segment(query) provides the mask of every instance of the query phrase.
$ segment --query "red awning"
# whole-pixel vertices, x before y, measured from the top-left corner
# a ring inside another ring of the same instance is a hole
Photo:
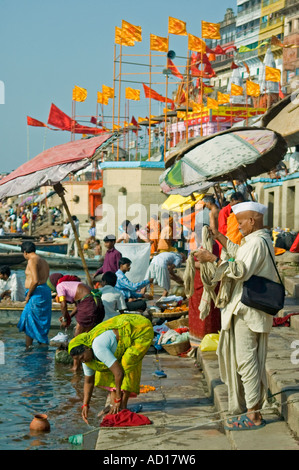
[[[107,140],[111,137],[111,133],[99,136],[75,141],[53,147],[44,151],[29,161],[25,163],[4,178],[0,180],[0,186],[14,179],[56,166],[79,161],[93,156],[96,150]]]

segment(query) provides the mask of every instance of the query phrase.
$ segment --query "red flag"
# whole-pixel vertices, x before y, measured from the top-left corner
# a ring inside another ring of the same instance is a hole
[[[230,68],[232,69],[230,70],[233,70],[239,68],[235,63],[234,61],[233,61]]]
[[[28,116],[27,117],[27,125],[31,126],[40,127],[48,127],[47,125],[42,122],[32,118]]]
[[[167,67],[172,73],[174,75],[181,79],[183,79],[183,77],[182,75],[174,64],[171,59],[168,58],[167,61]]]
[[[161,102],[165,102],[166,100],[166,98],[159,94],[155,91],[149,87],[144,84],[143,85],[145,96],[147,98],[151,98]],[[173,103],[173,100],[167,98],[167,103]]]
[[[204,72],[207,76],[207,78],[212,78],[216,76],[216,74],[210,63],[205,65]]]
[[[74,120],[73,120],[56,106],[52,103],[48,119],[48,123],[62,130],[73,132],[79,134],[88,134],[92,135],[99,134],[106,131],[100,129],[83,126],[79,124]]]
[[[134,133],[137,134],[138,130],[140,127],[134,116],[132,116],[131,124],[132,123],[136,128],[137,126],[137,130],[133,130]]]
[[[219,45],[217,45],[213,52],[216,54],[221,55],[225,55],[225,50],[223,50],[223,48]]]
[[[285,96],[282,91],[280,82],[279,85],[279,97],[282,99],[286,98],[285,97]]]

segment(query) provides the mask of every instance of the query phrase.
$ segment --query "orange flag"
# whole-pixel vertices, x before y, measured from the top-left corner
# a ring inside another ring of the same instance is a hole
[[[206,45],[204,41],[203,41],[199,38],[193,35],[189,34],[188,35],[188,49],[192,51],[199,52],[203,54],[205,54],[206,50]]]
[[[274,68],[266,66],[266,75],[265,77],[266,81],[279,82],[280,82],[281,77],[281,73],[279,69]]]
[[[102,85],[102,91],[103,95],[107,96],[109,98],[114,98],[114,89],[105,85]]]
[[[125,98],[129,100],[133,100],[138,101],[140,100],[140,90],[127,87],[125,91]]]
[[[243,95],[243,89],[242,87],[232,83],[231,86],[231,95],[234,96],[238,96]]]
[[[178,19],[172,18],[174,17],[169,17],[168,29],[168,33],[170,34],[183,35],[187,35],[186,27],[186,23],[183,21]]]
[[[259,84],[257,84],[251,81],[247,80],[246,83],[246,91],[247,95],[257,97],[260,95],[260,88]]]
[[[220,28],[220,24],[211,23],[203,21],[202,22],[202,37],[208,39],[221,39]]]
[[[207,100],[207,107],[210,109],[214,109],[218,110],[218,105],[219,105],[217,100],[213,99],[208,97]]]
[[[135,44],[134,40],[130,37],[126,36],[124,32],[121,28],[117,27],[115,27],[115,44],[117,44],[131,47],[135,45]]]
[[[110,98],[106,95],[105,95],[101,92],[97,92],[97,102],[104,105],[108,105],[109,99]]]
[[[167,52],[168,52],[168,38],[161,37],[151,34],[150,37],[150,50],[156,51]]]
[[[75,86],[73,90],[73,95],[72,97],[73,101],[81,102],[85,101],[85,100],[87,96],[87,90],[83,88],[76,86]]]
[[[221,104],[229,103],[230,101],[230,95],[228,94],[224,94],[220,92],[218,92],[217,99],[218,99],[218,103]]]
[[[48,127],[47,125],[40,121],[35,119],[28,116],[27,117],[27,125],[31,126],[40,127]]]
[[[142,40],[142,29],[140,26],[136,26],[127,22],[123,20],[122,21],[122,29],[125,34],[131,39],[137,42],[141,42]]]

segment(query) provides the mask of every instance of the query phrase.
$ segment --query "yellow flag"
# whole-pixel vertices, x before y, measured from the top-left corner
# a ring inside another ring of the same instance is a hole
[[[109,97],[106,95],[105,95],[101,92],[97,92],[97,102],[104,105],[108,105],[109,101]]]
[[[183,35],[187,35],[186,27],[186,23],[184,21],[171,17],[169,17],[168,28],[168,33],[170,34]]]
[[[134,100],[139,101],[140,99],[140,90],[136,89],[133,89],[129,87],[127,87],[125,91],[125,98],[129,100]]]
[[[122,29],[126,36],[133,40],[133,41],[140,42],[142,41],[142,29],[140,26],[136,26],[127,22],[128,21],[122,20]]]
[[[121,129],[121,126],[119,126],[115,124],[113,126],[113,130],[117,130]]]
[[[73,89],[73,95],[72,97],[73,101],[81,102],[85,101],[85,100],[87,96],[87,90],[83,88],[76,86]]]
[[[257,97],[260,95],[260,88],[259,84],[257,84],[251,81],[247,80],[246,83],[246,91],[247,95]]]
[[[278,69],[266,66],[266,78],[265,76],[266,81],[279,82],[280,82],[281,76],[281,71]]]
[[[243,89],[242,87],[232,83],[231,86],[231,95],[234,96],[239,96],[243,95]]]
[[[220,92],[218,92],[217,97],[218,103],[221,104],[229,103],[230,101],[230,95],[228,94],[224,94]]]
[[[220,28],[220,24],[211,23],[203,21],[202,22],[202,37],[208,39],[221,39]]]
[[[193,113],[199,113],[201,112],[203,108],[202,104],[193,102],[191,104]]]
[[[167,52],[168,52],[168,38],[161,37],[151,34],[150,37],[150,50],[156,51]]]
[[[214,99],[208,97],[207,100],[207,107],[210,109],[214,109],[218,110],[218,101]]]
[[[213,92],[214,90],[213,88],[208,86],[204,86],[203,89],[204,94],[208,94]]]
[[[115,44],[117,44],[131,47],[135,45],[135,44],[134,40],[127,36],[126,35],[124,31],[120,28],[119,27],[115,27]]]
[[[148,118],[144,118],[138,117],[138,122],[141,122],[148,121]]]
[[[107,96],[109,98],[114,98],[114,89],[105,85],[102,85],[102,91],[103,95]]]
[[[177,115],[178,119],[186,119],[187,115],[186,112],[182,111],[177,111]]]
[[[204,41],[203,41],[199,38],[193,35],[189,34],[188,35],[188,49],[192,51],[204,53],[206,52],[206,45]]]

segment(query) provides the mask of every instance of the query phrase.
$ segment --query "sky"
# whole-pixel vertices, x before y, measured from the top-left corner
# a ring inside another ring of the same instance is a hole
[[[201,37],[201,20],[217,23],[222,20],[227,8],[232,8],[236,13],[236,0],[179,0],[112,0],[52,0],[48,2],[44,0],[0,0],[0,174],[9,173],[47,148],[69,142],[71,137],[69,132],[27,126],[27,115],[46,124],[52,102],[70,117],[72,113],[72,91],[75,85],[85,88],[88,93],[86,101],[76,104],[76,121],[89,126],[90,117],[96,114],[97,91],[101,91],[102,85],[113,86],[114,50],[115,25],[121,27],[122,20],[142,27],[142,42],[132,47],[123,47],[123,60],[134,64],[122,64],[122,80],[137,80],[139,84],[122,83],[121,115],[124,111],[124,86],[141,89],[141,101],[129,101],[129,117],[144,117],[148,116],[148,100],[144,98],[142,81],[149,82],[148,68],[140,64],[149,64],[149,34],[167,37],[169,16],[185,21],[188,33]],[[176,52],[175,64],[179,67],[184,64],[187,53],[187,37],[170,35],[169,49]],[[165,96],[165,76],[161,73],[153,75],[152,89]],[[104,108],[104,121],[111,121],[112,109],[111,104]],[[152,115],[164,112],[160,105],[152,100]],[[176,87],[170,78],[168,92],[169,98]],[[152,57],[152,66],[160,64],[161,59]],[[161,72],[162,68],[153,67],[153,71]],[[120,64],[116,63],[116,76]],[[120,51],[117,45],[116,54]],[[129,57],[124,54],[135,55]],[[116,111],[118,101],[116,97]]]

